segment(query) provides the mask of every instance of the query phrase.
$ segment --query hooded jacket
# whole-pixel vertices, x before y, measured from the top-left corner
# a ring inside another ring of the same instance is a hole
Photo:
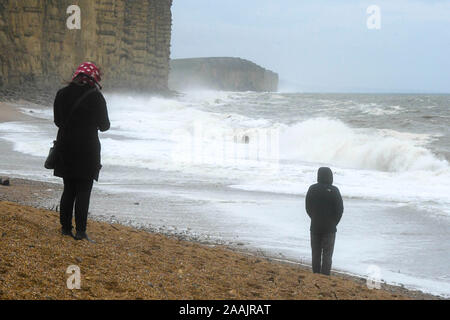
[[[318,170],[318,182],[310,187],[307,193],[305,203],[307,213],[311,219],[310,232],[321,234],[328,233],[333,233],[337,231],[336,227],[340,221],[343,213],[343,201],[339,189],[332,185],[333,181],[333,175],[331,169],[326,167],[323,167]]]

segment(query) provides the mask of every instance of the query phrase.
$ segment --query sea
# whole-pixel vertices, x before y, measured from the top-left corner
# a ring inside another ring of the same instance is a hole
[[[344,202],[344,215],[338,227],[332,269],[345,273],[366,277],[370,283],[387,282],[450,298],[450,95],[398,94],[331,94],[228,92],[197,90],[172,98],[151,97],[145,95],[105,93],[112,129],[100,134],[103,166],[99,182],[95,184],[96,195],[92,200],[90,214],[97,218],[176,234],[180,233],[195,238],[230,245],[277,259],[306,264],[310,264],[309,219],[305,211],[305,196],[309,186],[316,182],[318,167],[329,166],[334,174],[334,184],[340,189]],[[44,181],[62,183],[41,165],[56,134],[52,107],[19,102],[15,106],[32,118],[23,121],[0,123],[0,142],[3,146],[0,167],[1,174]]]

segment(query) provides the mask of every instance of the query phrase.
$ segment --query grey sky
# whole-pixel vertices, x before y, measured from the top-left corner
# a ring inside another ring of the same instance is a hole
[[[450,92],[450,0],[408,0],[365,1],[323,0],[315,1],[283,0],[174,0],[173,15],[172,58],[219,56],[231,56],[245,58],[278,73],[282,81],[280,89],[307,91],[413,92]],[[365,11],[373,3],[381,8],[381,30],[369,30],[365,24],[369,15]]]

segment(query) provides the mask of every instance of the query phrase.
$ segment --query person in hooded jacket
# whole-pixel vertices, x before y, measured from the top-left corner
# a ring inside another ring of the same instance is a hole
[[[69,85],[58,91],[54,103],[54,122],[58,128],[57,142],[59,156],[55,164],[54,175],[63,178],[64,188],[60,205],[60,221],[62,228],[62,234],[72,236],[72,219],[74,206],[75,210],[76,233],[74,238],[78,240],[89,239],[86,233],[88,213],[91,193],[94,180],[98,181],[101,164],[101,147],[98,135],[98,130],[103,132],[109,130],[110,126],[106,102],[100,90],[101,72],[94,63],[86,62],[78,67]]]
[[[320,273],[326,275],[330,275],[332,260],[337,229],[336,227],[340,221],[344,210],[342,198],[339,189],[333,185],[333,175],[331,169],[327,167],[323,167],[318,169],[318,182],[310,187],[307,193],[305,203],[307,213],[311,219],[310,234],[311,238],[312,260],[312,268],[314,273]]]

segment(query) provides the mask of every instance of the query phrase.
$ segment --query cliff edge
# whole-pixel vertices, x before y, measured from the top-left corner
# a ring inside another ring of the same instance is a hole
[[[277,74],[245,59],[226,57],[212,57],[210,58],[200,58],[178,59],[171,60],[170,64],[169,83],[169,88],[173,90],[182,91],[192,89],[206,89],[230,91],[277,91],[279,78]]]

